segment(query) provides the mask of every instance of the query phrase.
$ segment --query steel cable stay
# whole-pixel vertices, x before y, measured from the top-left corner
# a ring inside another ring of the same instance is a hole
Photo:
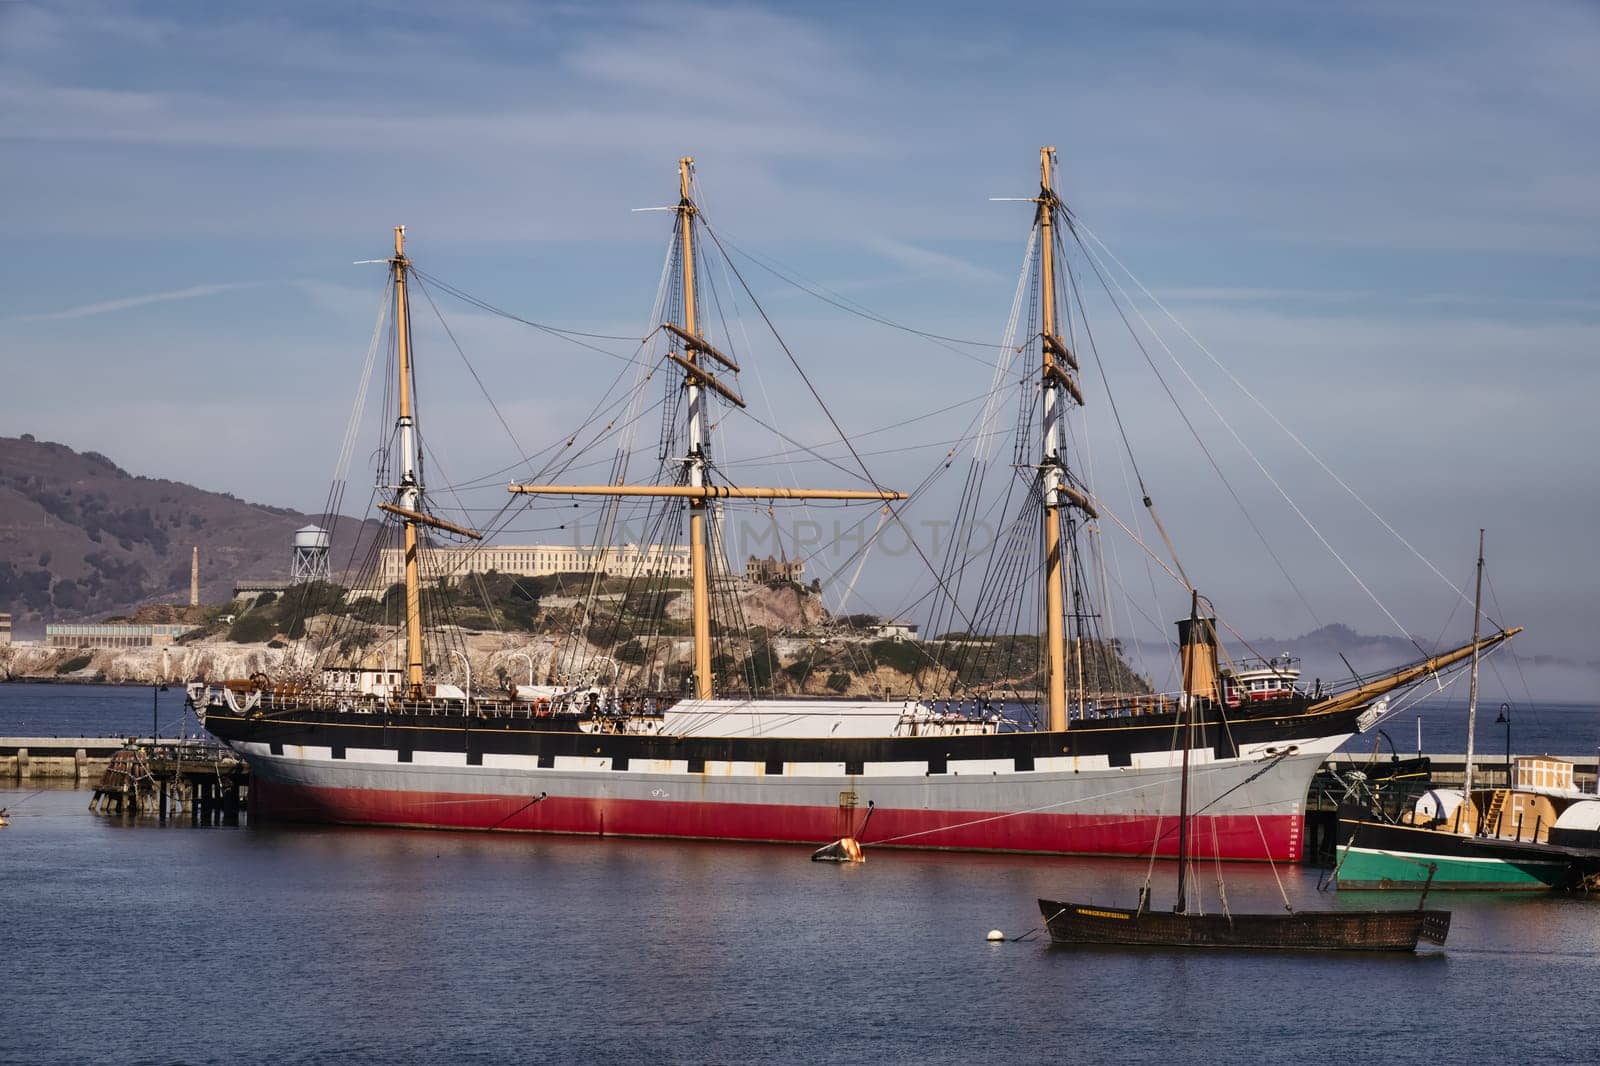
[[[965,358],[977,358],[950,346],[959,345],[980,348],[992,348],[994,342],[951,337],[917,329],[895,321],[818,283],[802,281],[797,273],[787,273],[788,269],[777,266],[771,261],[739,247],[732,240],[724,239],[726,246],[734,252],[785,283],[821,301],[848,313],[887,327],[932,341]]]
[[[1079,221],[1075,223],[1147,298],[1171,322],[1282,432],[1388,532],[1463,600],[1470,602],[1470,597],[1401,534],[1315,451],[1281,421],[1271,407],[1258,398],[1230,369],[1173,314],[1086,224]]]
[[[783,338],[748,284],[723,247],[716,230],[701,216],[700,221],[702,227],[726,262],[731,273],[797,374],[843,444],[847,447],[860,470],[863,478],[875,491],[884,492],[883,488],[867,466]],[[906,535],[909,543],[924,566],[937,582],[943,584],[943,578],[906,525],[900,509],[891,501],[884,504],[887,512]]]
[[[1118,316],[1166,395],[1224,488],[1285,580],[1317,625],[1321,624],[1314,609],[1257,523],[1230,480],[1223,471],[1220,464],[1162,375],[1149,351],[1128,319],[1121,304],[1112,295],[1105,276],[1090,256],[1090,265]],[[1177,556],[1175,547],[1161,522],[1148,489],[1140,476],[1139,481],[1145,505],[1158,532],[1161,536],[1185,585],[1190,585]],[[1110,398],[1110,389],[1103,363],[1091,336],[1089,340],[1090,348],[1114,409],[1116,404]],[[1244,448],[1243,442],[1235,436],[1235,440]],[[1162,343],[1159,335],[1155,335],[1157,342]],[[1074,290],[1076,293],[1076,281],[1073,277]],[[1130,464],[1135,463],[1130,453]],[[1119,416],[1119,431],[1122,427]]]
[[[886,526],[885,516],[880,509],[878,516],[878,524],[872,537],[864,544],[853,576],[835,603],[836,615],[848,616],[857,578],[869,555],[873,544]],[[714,260],[721,270],[723,283],[735,308],[735,320],[738,324],[745,351],[754,351],[754,346],[745,327],[743,315],[738,312],[738,289],[734,286],[730,273],[731,262],[726,253],[719,248],[720,255]],[[794,450],[805,452],[812,457],[798,462],[820,462],[818,458],[826,444],[811,449],[799,448],[795,449],[785,448],[775,454],[781,461],[781,467],[787,476],[789,486],[798,488],[801,483],[795,469],[797,461],[794,456]],[[769,417],[775,418],[776,411],[758,361],[750,365],[754,378]],[[731,335],[726,319],[722,314],[719,293],[713,278],[708,286],[718,303],[718,313],[723,325],[724,335]],[[800,501],[800,511],[806,520],[820,527],[813,516],[812,501]],[[787,557],[782,541],[782,532],[774,519],[773,526],[780,556]],[[833,588],[838,573],[844,566],[834,568],[829,580],[823,587]],[[867,434],[857,434],[857,441],[873,434],[884,432],[897,427],[892,426],[878,429]],[[696,177],[697,201],[704,211],[705,200]],[[874,453],[858,453],[858,459],[867,454],[888,454],[899,449],[884,449]],[[749,467],[758,467],[758,461],[754,460],[733,465]],[[901,420],[900,426],[922,420],[922,418]],[[830,461],[828,465],[844,470],[840,464]],[[797,554],[802,553],[797,539],[794,546]],[[770,517],[773,509],[769,503],[767,510]],[[944,410],[954,409],[961,405],[951,405]],[[786,435],[779,434],[780,440],[787,440]],[[855,649],[847,649],[854,655]],[[723,464],[724,473],[728,464]],[[906,505],[911,506],[909,497]]]
[[[532,472],[533,468],[531,459],[495,402],[493,397],[442,314],[429,289],[419,278],[417,288],[422,292],[440,325],[485,400],[489,405],[501,427],[525,466]]]
[[[1354,569],[1332,545],[1317,526],[1290,495],[1255,452],[1241,437],[1231,423],[1216,406],[1205,391],[1178,359],[1176,355],[1159,334],[1155,332],[1138,308],[1133,306],[1134,313],[1144,322],[1156,341],[1168,355],[1181,374],[1224,429],[1278,494],[1335,560],[1404,637],[1414,645],[1420,653],[1427,655],[1421,646],[1399,621],[1383,602]],[[1229,485],[1229,492],[1233,495],[1233,489],[1216,465],[1216,461],[1206,448],[1185,413],[1184,418],[1198,442],[1225,485]],[[1103,284],[1108,283],[1105,274],[1100,270],[1093,250],[1079,240],[1079,246],[1084,249]],[[1280,561],[1278,565],[1293,586],[1293,582]],[[1117,285],[1119,291],[1123,291],[1115,278],[1110,278],[1110,285]],[[1244,510],[1252,528],[1256,528],[1253,518],[1249,518],[1247,509]],[[1277,556],[1268,544],[1267,549],[1276,562]],[[1119,315],[1123,313],[1113,297],[1113,303],[1117,306]],[[1163,388],[1167,387],[1163,379]],[[1177,404],[1176,397],[1172,401]],[[1242,500],[1239,505],[1243,509]],[[1145,350],[1141,344],[1141,351]],[[1107,290],[1109,297],[1109,284]],[[1132,333],[1131,323],[1129,328]]]
[[[418,268],[412,268],[412,274],[426,280],[452,296],[489,313],[564,339],[583,338],[625,341],[639,343],[641,338],[634,336],[605,334],[558,327],[528,319],[498,307]],[[594,346],[579,344],[583,347],[619,359],[629,359],[629,357]]]

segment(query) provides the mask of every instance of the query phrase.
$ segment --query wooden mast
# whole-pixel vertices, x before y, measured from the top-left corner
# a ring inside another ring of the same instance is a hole
[[[736,361],[707,342],[697,329],[693,219],[698,210],[691,197],[692,156],[679,159],[680,199],[678,206],[684,324],[663,323],[663,331],[683,344],[685,355],[669,352],[666,357],[684,371],[689,411],[688,485],[574,485],[510,484],[507,491],[523,494],[667,498],[688,499],[690,506],[691,599],[693,620],[694,687],[697,699],[713,697],[710,585],[710,554],[707,536],[709,502],[716,499],[868,500],[885,502],[906,499],[904,494],[886,490],[839,490],[713,485],[708,482],[706,410],[710,390],[737,407],[744,408],[743,398],[712,374],[713,362],[737,373]],[[701,362],[701,355],[710,356],[710,362]]]
[[[1463,788],[1463,799],[1466,804],[1471,802],[1473,782],[1473,765],[1475,741],[1475,730],[1479,685],[1481,597],[1484,562],[1484,530],[1480,529],[1473,617],[1473,634],[1469,686],[1468,711],[1468,727]]]
[[[400,477],[395,506],[400,512],[410,512],[403,517],[406,645],[407,649],[407,688],[410,699],[421,698],[424,674],[418,547],[418,522],[414,516],[421,512],[422,488],[418,471],[415,425],[411,394],[412,378],[407,273],[410,261],[404,255],[404,225],[394,228],[394,257],[390,260],[394,274],[398,379],[398,426],[401,456]]]
[[[690,499],[690,536],[694,675],[695,695],[701,699],[708,699],[713,695],[709,556],[706,540],[707,499],[700,495]],[[705,488],[706,458],[706,426],[703,389],[707,376],[699,366],[699,347],[688,346],[683,361],[686,372],[688,411],[688,462],[689,488]],[[685,333],[697,337],[693,219],[696,209],[690,195],[693,157],[679,159],[680,193],[679,205],[681,285]]]
[[[1066,371],[1055,362],[1056,348],[1064,348],[1056,338],[1056,319],[1053,221],[1057,201],[1053,188],[1054,147],[1040,148],[1040,192],[1037,215],[1040,229],[1041,267],[1043,437],[1042,473],[1044,480],[1045,616],[1047,727],[1053,732],[1067,729],[1065,642],[1063,580],[1065,571],[1060,515],[1062,471],[1060,455],[1060,379]]]
[[[1184,689],[1180,702],[1181,741],[1183,745],[1180,791],[1177,886],[1174,912],[1180,914],[1186,913],[1186,877],[1188,854],[1190,756],[1193,745],[1194,710],[1197,697],[1197,671],[1194,666],[1201,627],[1198,611],[1198,591],[1193,589],[1189,623],[1185,633],[1184,664]]]
[[[1521,627],[1511,627],[1475,641],[1471,644],[1427,659],[1360,685],[1354,689],[1313,702],[1308,709],[1319,713],[1331,713],[1368,703],[1380,696],[1454,664],[1513,637],[1523,631]]]

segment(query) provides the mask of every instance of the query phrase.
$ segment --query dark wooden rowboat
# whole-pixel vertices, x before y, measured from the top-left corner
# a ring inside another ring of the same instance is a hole
[[[1096,945],[1356,951],[1415,951],[1420,939],[1443,945],[1450,926],[1450,912],[1437,910],[1394,910],[1290,912],[1279,914],[1192,914],[1130,909],[1039,899],[1040,908],[1054,945]]]

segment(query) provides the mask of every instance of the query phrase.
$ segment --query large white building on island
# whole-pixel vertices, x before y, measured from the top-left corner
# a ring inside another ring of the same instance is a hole
[[[565,545],[496,545],[420,549],[419,567],[424,579],[459,580],[469,575],[493,572],[531,577],[559,574],[587,574],[599,571],[615,576],[663,575],[672,578],[690,578],[689,548],[665,545],[628,544],[606,549]],[[385,586],[404,581],[403,550],[398,548],[382,549],[379,564],[379,579]]]

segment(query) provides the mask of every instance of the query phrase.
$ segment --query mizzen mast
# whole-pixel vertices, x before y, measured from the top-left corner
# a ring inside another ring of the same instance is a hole
[[[690,499],[690,539],[694,670],[696,697],[706,700],[712,696],[712,657],[709,560],[706,539],[707,500],[702,495]],[[688,441],[687,468],[689,488],[701,490],[706,486],[707,442],[704,389],[708,378],[699,368],[700,346],[690,342],[685,347],[686,356],[680,361],[685,369],[688,411]],[[693,158],[686,156],[679,159],[680,199],[677,209],[680,228],[680,261],[684,324],[683,333],[697,338],[695,271],[693,239],[693,219],[697,209],[690,195]]]
[[[1047,728],[1053,732],[1067,729],[1065,601],[1064,588],[1068,568],[1065,554],[1068,546],[1062,534],[1062,508],[1072,504],[1093,515],[1086,497],[1067,484],[1062,450],[1061,415],[1067,397],[1081,405],[1083,397],[1072,375],[1077,369],[1077,361],[1058,333],[1054,251],[1054,220],[1060,202],[1053,188],[1055,148],[1048,146],[1040,148],[1040,188],[1037,216],[1040,233],[1040,282],[1043,430],[1041,465],[1044,500],[1044,550]]]
[[[404,253],[404,225],[394,228],[394,256],[390,261],[394,280],[398,378],[398,415],[396,424],[400,445],[400,474],[395,506],[398,511],[411,512],[403,516],[406,648],[407,652],[407,687],[410,698],[420,698],[424,679],[423,649],[418,548],[418,516],[421,512],[422,491],[413,406],[407,274],[410,264]]]

